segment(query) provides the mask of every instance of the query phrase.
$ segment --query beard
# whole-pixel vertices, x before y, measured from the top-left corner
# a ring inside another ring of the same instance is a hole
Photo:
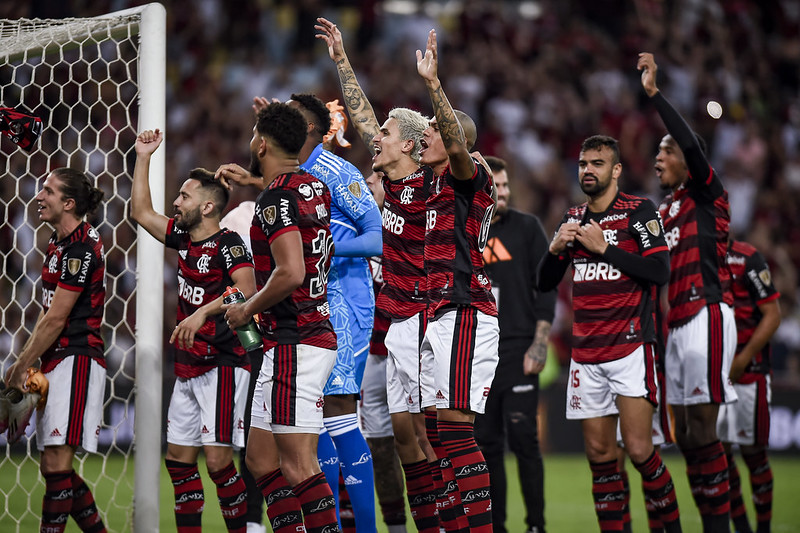
[[[200,223],[202,216],[199,208],[192,210],[185,213],[181,213],[181,218],[175,221],[175,226],[179,229],[186,232],[190,231],[194,228]]]
[[[252,176],[259,177],[263,177],[260,165],[260,161],[259,161],[256,153],[251,152],[251,159],[249,167],[249,171]]]
[[[610,184],[610,180],[606,182],[601,181],[599,178],[595,177],[595,182],[592,184],[588,184],[588,185],[583,182],[580,183],[580,187],[583,193],[590,197],[594,197],[602,194],[607,189]]]

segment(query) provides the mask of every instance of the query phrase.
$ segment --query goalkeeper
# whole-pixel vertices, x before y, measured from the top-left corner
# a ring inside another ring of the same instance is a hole
[[[73,517],[82,531],[97,533],[106,531],[90,489],[73,469],[72,462],[77,448],[96,453],[102,414],[106,375],[103,340],[101,333],[105,296],[105,268],[103,246],[99,232],[83,219],[94,212],[101,203],[104,193],[93,185],[84,173],[68,168],[58,168],[48,174],[35,198],[39,219],[51,225],[54,230],[49,240],[42,272],[41,311],[32,333],[15,362],[5,374],[6,385],[26,392],[27,369],[41,357],[41,369],[50,384],[47,403],[37,417],[37,444],[41,453],[40,467],[45,483],[40,530],[55,533],[64,532],[69,515]]]

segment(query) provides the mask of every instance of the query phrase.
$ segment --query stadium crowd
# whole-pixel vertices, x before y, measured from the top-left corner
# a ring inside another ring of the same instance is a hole
[[[800,239],[800,72],[800,7],[788,0],[761,3],[682,0],[669,3],[641,0],[502,2],[471,0],[460,2],[292,1],[237,1],[235,10],[221,0],[201,0],[195,9],[181,9],[178,1],[166,0],[168,14],[167,175],[180,175],[196,164],[214,169],[220,162],[247,160],[245,147],[254,94],[286,100],[292,92],[312,91],[325,101],[341,97],[335,72],[324,47],[314,39],[314,20],[319,14],[337,20],[346,40],[355,43],[348,55],[380,118],[397,105],[430,111],[422,85],[414,77],[414,51],[431,27],[440,34],[443,83],[450,88],[452,104],[475,117],[480,133],[476,147],[484,154],[502,156],[521,183],[515,189],[514,206],[540,216],[548,233],[554,232],[562,212],[581,193],[573,177],[581,140],[598,131],[620,139],[624,168],[623,191],[661,199],[651,162],[663,130],[654,111],[644,104],[633,59],[639,50],[651,50],[660,55],[663,92],[708,142],[710,160],[724,180],[730,195],[733,234],[752,243],[766,255],[782,298],[783,321],[774,341],[775,384],[800,385],[800,308],[797,301],[797,269],[800,264],[800,249],[789,244]],[[2,16],[51,18],[96,15],[145,3],[111,0],[102,2],[22,3],[5,7]],[[366,172],[371,157],[363,144],[355,141],[345,157]],[[553,333],[565,338],[570,326],[569,307],[561,304]],[[722,117],[714,120],[705,109],[711,99],[722,104]],[[177,183],[170,181],[166,197],[177,194]],[[245,199],[234,193],[231,206]],[[561,349],[560,358],[566,362],[569,351]]]

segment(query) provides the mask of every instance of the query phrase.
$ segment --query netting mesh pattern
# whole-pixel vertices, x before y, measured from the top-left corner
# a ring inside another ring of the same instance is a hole
[[[0,227],[0,361],[5,371],[30,335],[40,311],[41,267],[52,227],[39,222],[34,197],[45,175],[52,169],[67,166],[85,171],[105,193],[105,203],[90,221],[100,231],[105,246],[107,291],[104,326],[108,374],[99,455],[78,454],[75,466],[95,494],[99,510],[110,531],[130,531],[133,495],[133,415],[136,228],[127,217],[138,109],[137,65],[139,44],[137,30],[138,15],[129,17],[82,20],[0,20],[0,100],[5,107],[21,107],[41,117],[45,128],[37,147],[28,154],[3,137],[0,147],[6,167],[0,178],[0,209],[3,215]],[[33,420],[25,437],[11,447],[0,437],[0,524],[3,531],[37,531],[44,485],[39,472]]]

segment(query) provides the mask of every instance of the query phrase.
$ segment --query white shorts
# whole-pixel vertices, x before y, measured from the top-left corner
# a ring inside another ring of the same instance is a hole
[[[167,423],[167,442],[175,445],[197,447],[210,445],[244,447],[244,418],[250,374],[245,368],[226,366],[219,366],[199,376],[188,378],[178,378],[175,383],[169,405]]]
[[[47,446],[69,445],[93,453],[97,451],[105,395],[106,371],[97,361],[87,356],[68,356],[43,376],[49,380],[49,390],[46,404],[41,416],[37,416],[37,448],[41,451]]]
[[[687,324],[670,330],[666,346],[665,368],[667,387],[667,400],[670,405],[680,405],[687,406],[710,403],[722,404],[736,401],[736,394],[728,376],[736,348],[737,336],[733,310],[725,303],[706,306]]]
[[[386,376],[389,413],[409,412],[420,413],[424,408],[436,405],[434,385],[434,361],[431,352],[423,356],[420,348],[423,341],[426,326],[424,313],[419,313],[403,321],[394,321],[389,325],[384,342],[388,352]]]
[[[323,426],[323,389],[336,361],[336,351],[303,344],[296,345],[278,345],[266,351],[255,387],[251,408],[251,422],[250,426],[275,433],[307,433],[318,434]]]
[[[657,392],[654,347],[650,344],[644,344],[625,357],[613,361],[594,364],[584,364],[571,360],[566,405],[566,419],[586,419],[618,414],[616,403],[617,395],[635,398],[644,397],[657,406]]]
[[[735,383],[734,385],[738,398],[737,402],[720,406],[717,424],[717,433],[721,441],[725,442],[752,446],[757,445],[768,446],[770,427],[771,381],[770,375],[764,375],[755,382],[746,384]]]
[[[359,403],[359,410],[362,434],[367,438],[380,438],[393,436],[390,413],[387,401],[387,384],[386,373],[388,356],[369,354],[367,359],[361,387],[361,399]]]
[[[429,322],[421,350],[422,361],[433,353],[435,368],[436,408],[467,410],[483,415],[498,361],[499,328],[497,318],[483,313],[471,306],[460,306],[449,310],[437,319]]]

